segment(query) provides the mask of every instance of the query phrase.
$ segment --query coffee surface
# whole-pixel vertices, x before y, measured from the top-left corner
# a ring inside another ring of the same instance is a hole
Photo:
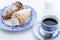
[[[44,24],[52,26],[53,25],[55,25],[59,23],[54,19],[50,18],[46,18],[48,19],[44,19],[43,22]]]

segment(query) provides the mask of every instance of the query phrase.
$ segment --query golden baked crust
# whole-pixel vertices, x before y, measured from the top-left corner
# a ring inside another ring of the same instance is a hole
[[[18,18],[19,22],[19,24],[23,24],[25,21],[21,14],[15,13],[11,16],[14,16]]]

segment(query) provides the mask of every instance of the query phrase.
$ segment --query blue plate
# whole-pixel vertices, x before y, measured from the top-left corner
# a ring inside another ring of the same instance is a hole
[[[1,20],[3,20],[2,17],[3,12],[4,12],[7,7],[1,9],[0,12],[0,28],[11,31],[17,31],[26,29],[32,26],[36,20],[37,16],[37,14],[35,10],[29,6],[25,5],[24,6],[25,9],[29,9],[29,8],[33,11],[31,13],[30,20],[26,23],[22,25],[17,27],[18,26],[12,27],[11,26],[4,24],[5,23]]]

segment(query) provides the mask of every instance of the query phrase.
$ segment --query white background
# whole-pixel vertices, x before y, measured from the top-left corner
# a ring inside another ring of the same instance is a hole
[[[59,23],[60,21],[60,0],[54,0],[54,3],[52,3],[53,7],[53,13],[44,13],[44,9],[45,1],[43,0],[0,0],[0,9],[1,9],[6,6],[11,4],[12,3],[16,1],[19,1],[23,4],[30,6],[35,9],[35,10],[37,13],[37,21],[35,22],[40,21],[42,21],[40,20],[44,17],[42,16],[49,15],[54,15],[58,17],[59,19]],[[0,29],[0,40],[40,40],[38,39],[34,36],[32,28],[34,28],[32,27],[30,28],[29,28],[25,30],[17,32],[11,32]]]

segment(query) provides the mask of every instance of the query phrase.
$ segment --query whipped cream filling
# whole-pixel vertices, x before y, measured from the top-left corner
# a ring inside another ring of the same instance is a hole
[[[17,17],[13,17],[11,18],[12,26],[14,26],[19,25],[19,21]]]

